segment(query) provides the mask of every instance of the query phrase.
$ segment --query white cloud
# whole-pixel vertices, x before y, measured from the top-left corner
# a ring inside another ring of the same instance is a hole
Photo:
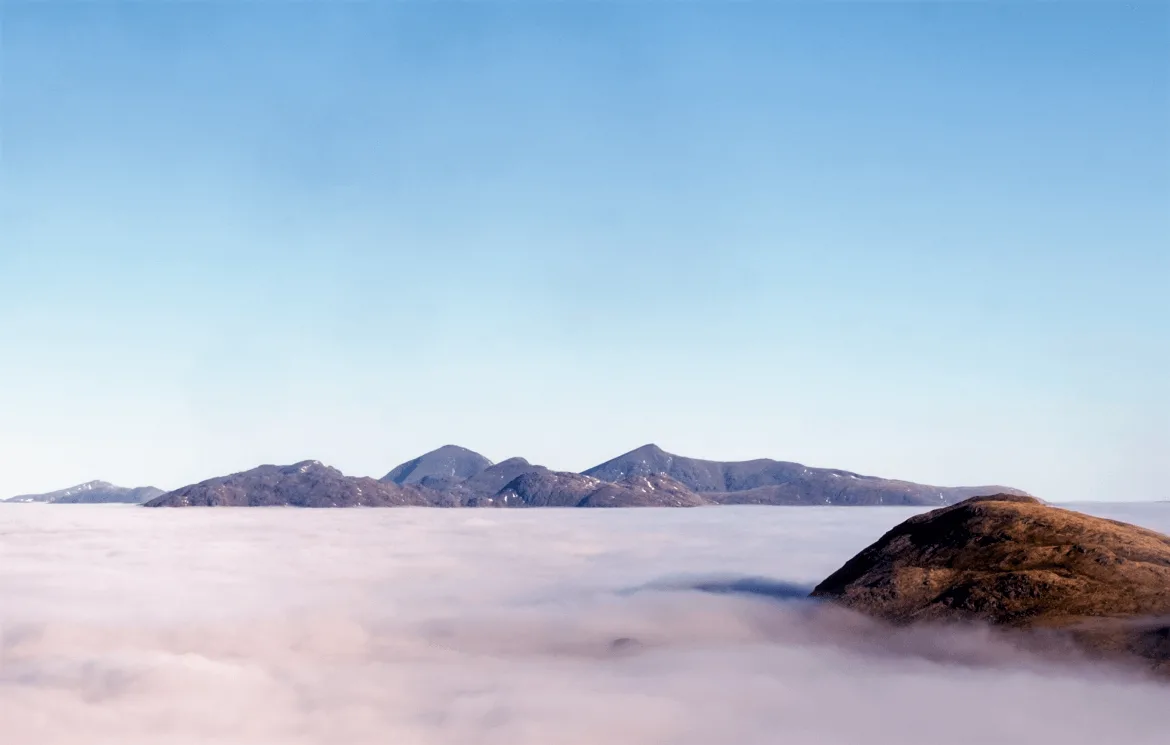
[[[867,622],[805,604],[683,589],[700,578],[762,577],[799,586],[811,584],[909,513],[899,509],[730,508],[670,511],[189,510],[21,505],[0,508],[4,552],[0,573],[0,733],[16,745],[162,745],[211,741],[244,745],[407,743],[414,745],[765,745],[1060,743],[1067,745],[1161,743],[1170,718],[1163,709],[1166,688],[1126,673],[1083,665],[1058,666],[1025,656],[983,631],[877,635]],[[1099,507],[1162,530],[1170,528],[1170,505]],[[620,637],[638,641],[614,649]]]

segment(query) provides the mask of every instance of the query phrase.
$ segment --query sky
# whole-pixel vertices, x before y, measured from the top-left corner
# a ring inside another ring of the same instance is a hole
[[[775,458],[943,485],[1009,484],[1054,501],[1170,499],[1170,90],[1170,6],[1165,3],[463,2],[7,2],[0,6],[0,496],[53,489],[90,479],[168,488],[265,463],[318,459],[356,475],[381,476],[396,464],[445,443],[578,471],[650,441],[681,455],[719,459]]]

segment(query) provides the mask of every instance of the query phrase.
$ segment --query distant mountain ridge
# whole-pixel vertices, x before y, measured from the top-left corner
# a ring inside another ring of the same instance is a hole
[[[744,461],[710,461],[677,456],[650,443],[583,472],[586,475],[612,482],[631,476],[665,473],[716,504],[748,504],[939,505],[955,503],[973,496],[1001,493],[1027,495],[1023,491],[999,485],[967,487],[941,487],[863,475],[844,470],[808,467],[798,463],[763,459]]]
[[[159,496],[146,503],[147,507],[230,506],[365,507],[404,506],[430,506],[430,502],[419,488],[382,482],[366,477],[346,477],[338,470],[316,461],[303,461],[287,466],[263,465],[250,470],[202,481]]]
[[[734,462],[700,460],[671,454],[651,443],[580,473],[558,472],[517,457],[494,463],[477,452],[449,444],[394,467],[380,480],[348,476],[316,461],[304,461],[288,466],[267,465],[239,473],[209,479],[154,498],[145,506],[270,506],[335,507],[368,506],[489,507],[681,507],[734,504],[787,505],[851,505],[939,506],[986,494],[1028,495],[1022,490],[996,485],[969,487],[939,487],[767,459]]]
[[[164,493],[163,490],[153,487],[120,487],[104,481],[94,480],[56,491],[40,494],[28,494],[15,496],[2,501],[13,503],[27,503],[34,502],[60,504],[131,503],[133,504],[144,503]]]

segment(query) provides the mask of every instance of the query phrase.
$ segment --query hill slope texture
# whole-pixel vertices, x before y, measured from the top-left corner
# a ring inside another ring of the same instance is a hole
[[[1170,537],[1138,527],[1049,506],[1031,497],[998,495],[975,498],[911,518],[894,528],[818,585],[811,594],[898,624],[922,621],[975,620],[1008,627],[1065,630],[1090,650],[1135,654],[1165,669],[1170,660]]]
[[[22,495],[3,500],[9,502],[37,502],[59,504],[141,503],[148,501],[164,493],[163,490],[148,486],[131,488],[117,486],[108,482],[95,480],[64,489],[46,493]]]

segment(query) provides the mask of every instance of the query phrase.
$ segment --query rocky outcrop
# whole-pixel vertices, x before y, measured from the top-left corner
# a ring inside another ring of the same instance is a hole
[[[1093,652],[1132,655],[1162,669],[1170,665],[1170,537],[1143,528],[1053,507],[1031,497],[1003,494],[972,499],[910,518],[881,537],[817,586],[812,595],[897,624],[924,622],[977,621],[1014,628],[1058,630]]]

